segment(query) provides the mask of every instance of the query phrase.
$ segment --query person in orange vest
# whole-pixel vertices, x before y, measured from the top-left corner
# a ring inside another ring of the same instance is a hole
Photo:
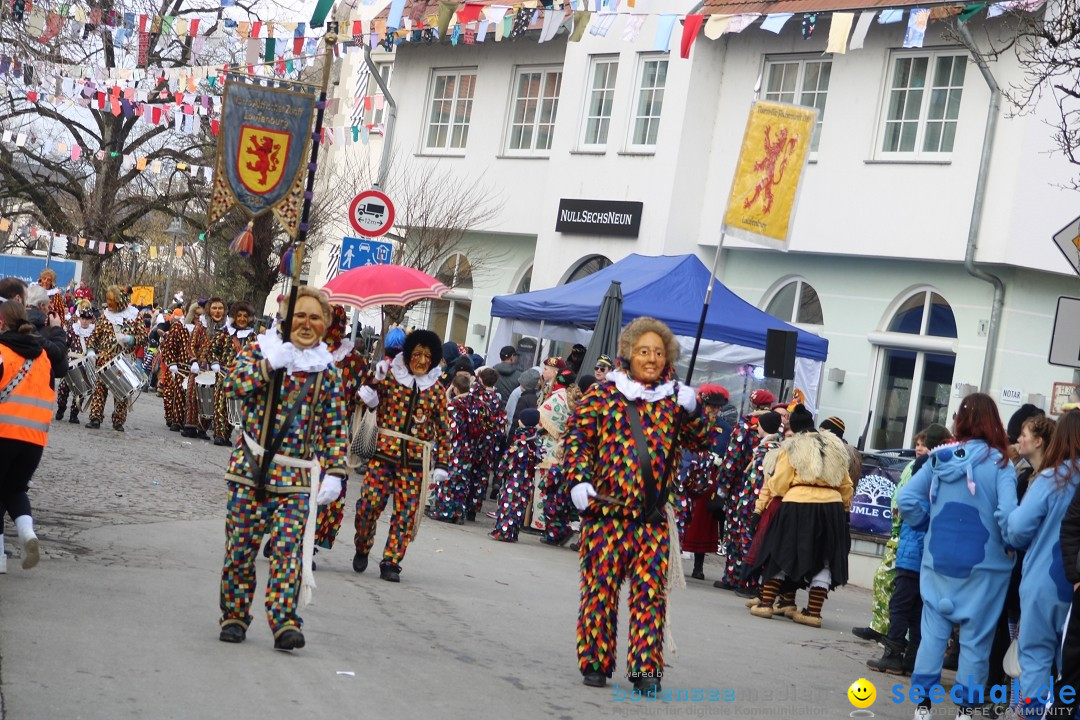
[[[5,459],[5,469],[0,472],[0,518],[5,510],[14,520],[22,547],[22,567],[29,570],[39,562],[39,542],[34,530],[27,487],[41,459],[56,398],[52,385],[53,367],[20,302],[8,300],[0,304],[0,456]],[[0,572],[6,572],[6,557],[2,549],[3,536],[0,532]],[[66,372],[66,367],[56,368],[59,373]]]

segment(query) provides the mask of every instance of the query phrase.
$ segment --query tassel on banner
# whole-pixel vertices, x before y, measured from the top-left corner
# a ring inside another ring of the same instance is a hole
[[[290,244],[282,253],[279,268],[282,275],[288,277],[292,277],[295,266],[296,257],[295,246]]]
[[[254,240],[252,231],[253,225],[253,221],[249,221],[244,228],[234,239],[229,246],[230,251],[244,258],[250,257],[253,251]]]

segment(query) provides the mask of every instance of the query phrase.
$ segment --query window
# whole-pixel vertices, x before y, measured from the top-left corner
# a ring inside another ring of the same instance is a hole
[[[429,326],[441,334],[446,340],[465,344],[470,315],[473,283],[472,268],[466,256],[462,254],[455,254],[444,262],[435,277],[451,289],[443,298],[432,302]]]
[[[632,121],[630,146],[637,148],[654,148],[656,144],[661,113],[662,109],[668,64],[668,60],[646,55],[641,57],[639,68],[639,77],[636,107]]]
[[[780,288],[769,301],[765,309],[767,313],[785,322],[812,325],[823,325],[823,313],[818,295],[813,287],[805,281],[800,279],[788,283]]]
[[[426,138],[424,145],[426,149],[443,150],[465,149],[467,140],[476,82],[475,70],[438,70],[434,73],[429,116]]]
[[[563,284],[570,283],[588,276],[613,264],[611,260],[604,256],[600,255],[591,255],[581,259],[566,276]]]
[[[611,56],[597,56],[592,58],[589,75],[590,83],[586,103],[586,113],[582,146],[601,147],[607,144],[613,101],[618,70],[618,58]]]
[[[794,59],[786,60],[767,61],[765,99],[816,108],[818,112],[816,122],[811,140],[811,152],[817,152],[831,74],[831,60]]]
[[[372,124],[380,126],[384,123],[385,113],[384,97],[381,89],[373,79],[370,84],[373,97],[373,107]],[[389,63],[377,65],[379,75],[389,89],[393,65]]]
[[[893,70],[886,101],[886,115],[881,149],[883,153],[902,153],[916,156],[952,153],[967,63],[967,56],[952,54],[933,54],[929,55],[901,55],[894,58]]]
[[[521,154],[549,151],[551,147],[558,105],[562,74],[560,69],[519,68],[516,74],[507,151]]]

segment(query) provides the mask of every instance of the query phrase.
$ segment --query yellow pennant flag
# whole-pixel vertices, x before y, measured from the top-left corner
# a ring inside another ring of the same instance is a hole
[[[184,257],[183,256],[183,246],[179,245],[175,247],[175,257],[180,258]]]
[[[817,109],[767,101],[756,101],[751,107],[724,220],[724,231],[746,240],[782,250],[787,249],[801,177],[809,155],[810,143],[817,116]]]
[[[151,259],[157,259],[158,255],[158,247],[153,245],[149,246],[149,254]]]

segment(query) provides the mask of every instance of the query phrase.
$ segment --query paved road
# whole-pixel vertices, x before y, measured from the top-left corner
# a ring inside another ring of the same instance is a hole
[[[400,586],[351,572],[351,533],[331,552],[320,554],[315,603],[304,611],[307,647],[292,654],[275,651],[257,599],[256,620],[244,645],[228,645],[217,641],[217,596],[223,546],[225,448],[182,438],[163,427],[160,398],[146,395],[138,401],[124,435],[57,422],[31,492],[44,555],[38,568],[24,572],[15,559],[0,580],[0,688],[6,720],[160,718],[258,718],[358,716],[462,718],[599,718],[616,716],[847,717],[852,710],[845,693],[875,649],[848,634],[852,625],[865,623],[870,594],[854,587],[837,592],[826,606],[826,627],[820,630],[749,616],[741,599],[696,581],[672,598],[678,655],[669,655],[664,687],[715,693],[715,701],[634,702],[615,699],[626,684],[601,690],[582,687],[573,647],[578,585],[575,553],[543,546],[530,535],[514,546],[486,538],[489,521],[461,527],[426,522],[405,560]],[[909,718],[911,710],[888,701],[894,678],[876,677],[879,699],[873,709],[879,718]],[[720,558],[711,558],[705,569],[710,580],[719,576]],[[624,606],[619,652],[626,646]],[[8,521],[7,547],[18,545]],[[265,561],[259,558],[260,581],[265,578]]]

